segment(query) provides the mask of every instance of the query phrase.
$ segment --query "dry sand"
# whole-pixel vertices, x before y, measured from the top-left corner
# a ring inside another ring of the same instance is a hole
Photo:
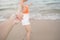
[[[31,20],[31,26],[32,26],[32,35],[31,35],[31,40],[60,40],[60,20],[35,20],[33,19]],[[21,25],[21,23],[14,25],[13,29],[11,31],[9,34],[7,38],[7,40],[22,40],[25,39],[25,34],[26,34],[24,27]],[[9,11],[9,10],[8,11],[7,10],[6,11],[2,11],[0,12],[0,15],[3,15],[4,17],[9,18],[9,17],[11,14],[15,13],[15,10],[13,11],[13,10],[11,10]],[[2,14],[2,13],[4,13]],[[3,14],[4,14],[4,15]],[[7,16],[6,15],[7,15]],[[1,23],[1,22],[0,23]]]
[[[31,40],[60,40],[60,20],[31,20],[32,32],[31,36]],[[14,25],[13,29],[12,29],[7,38],[7,40],[23,40],[24,39],[25,40],[25,35],[26,33],[24,28],[21,24],[21,23]]]

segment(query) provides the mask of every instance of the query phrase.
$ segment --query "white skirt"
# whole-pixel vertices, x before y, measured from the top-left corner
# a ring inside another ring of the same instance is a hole
[[[29,14],[23,14],[22,26],[23,25],[29,25],[30,23],[30,19],[29,21],[30,17],[29,19]]]

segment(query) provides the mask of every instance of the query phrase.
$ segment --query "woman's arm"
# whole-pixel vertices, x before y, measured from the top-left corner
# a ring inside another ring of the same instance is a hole
[[[23,7],[23,0],[21,0],[20,2],[19,0],[18,7],[16,15],[19,19],[22,18],[23,14],[22,15]]]
[[[31,2],[28,6],[30,7],[32,4]]]
[[[12,15],[10,18],[0,24],[0,40],[6,40],[7,37],[12,28],[12,27],[14,24],[15,17],[14,19],[15,15]]]

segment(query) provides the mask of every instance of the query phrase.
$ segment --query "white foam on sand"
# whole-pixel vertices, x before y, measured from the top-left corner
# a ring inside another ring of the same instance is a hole
[[[0,21],[5,21],[7,19],[0,19]]]
[[[59,19],[60,21],[60,14],[48,14],[42,15],[44,14],[38,14],[40,13],[36,14],[32,13],[30,16],[31,19],[38,20],[55,20]],[[0,16],[0,21],[4,21],[8,19],[2,16]]]
[[[55,20],[60,19],[60,14],[44,14],[46,15],[40,14],[36,14],[34,15],[35,14],[31,15],[30,19],[31,18],[37,20],[42,20],[40,19],[47,20]]]
[[[7,19],[2,16],[0,16],[0,21],[5,21]]]

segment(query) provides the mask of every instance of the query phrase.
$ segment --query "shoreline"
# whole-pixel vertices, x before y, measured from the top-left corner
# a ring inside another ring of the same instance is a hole
[[[50,21],[52,20],[31,20],[32,32],[31,40],[53,40],[58,39],[56,40],[60,39],[60,37],[59,39],[60,33],[59,35],[60,31],[59,32],[60,28],[60,20]],[[26,34],[25,29],[22,25],[21,23],[17,24],[13,27],[12,31],[9,33],[9,34],[7,38],[7,40],[20,40],[24,39],[24,35]]]

